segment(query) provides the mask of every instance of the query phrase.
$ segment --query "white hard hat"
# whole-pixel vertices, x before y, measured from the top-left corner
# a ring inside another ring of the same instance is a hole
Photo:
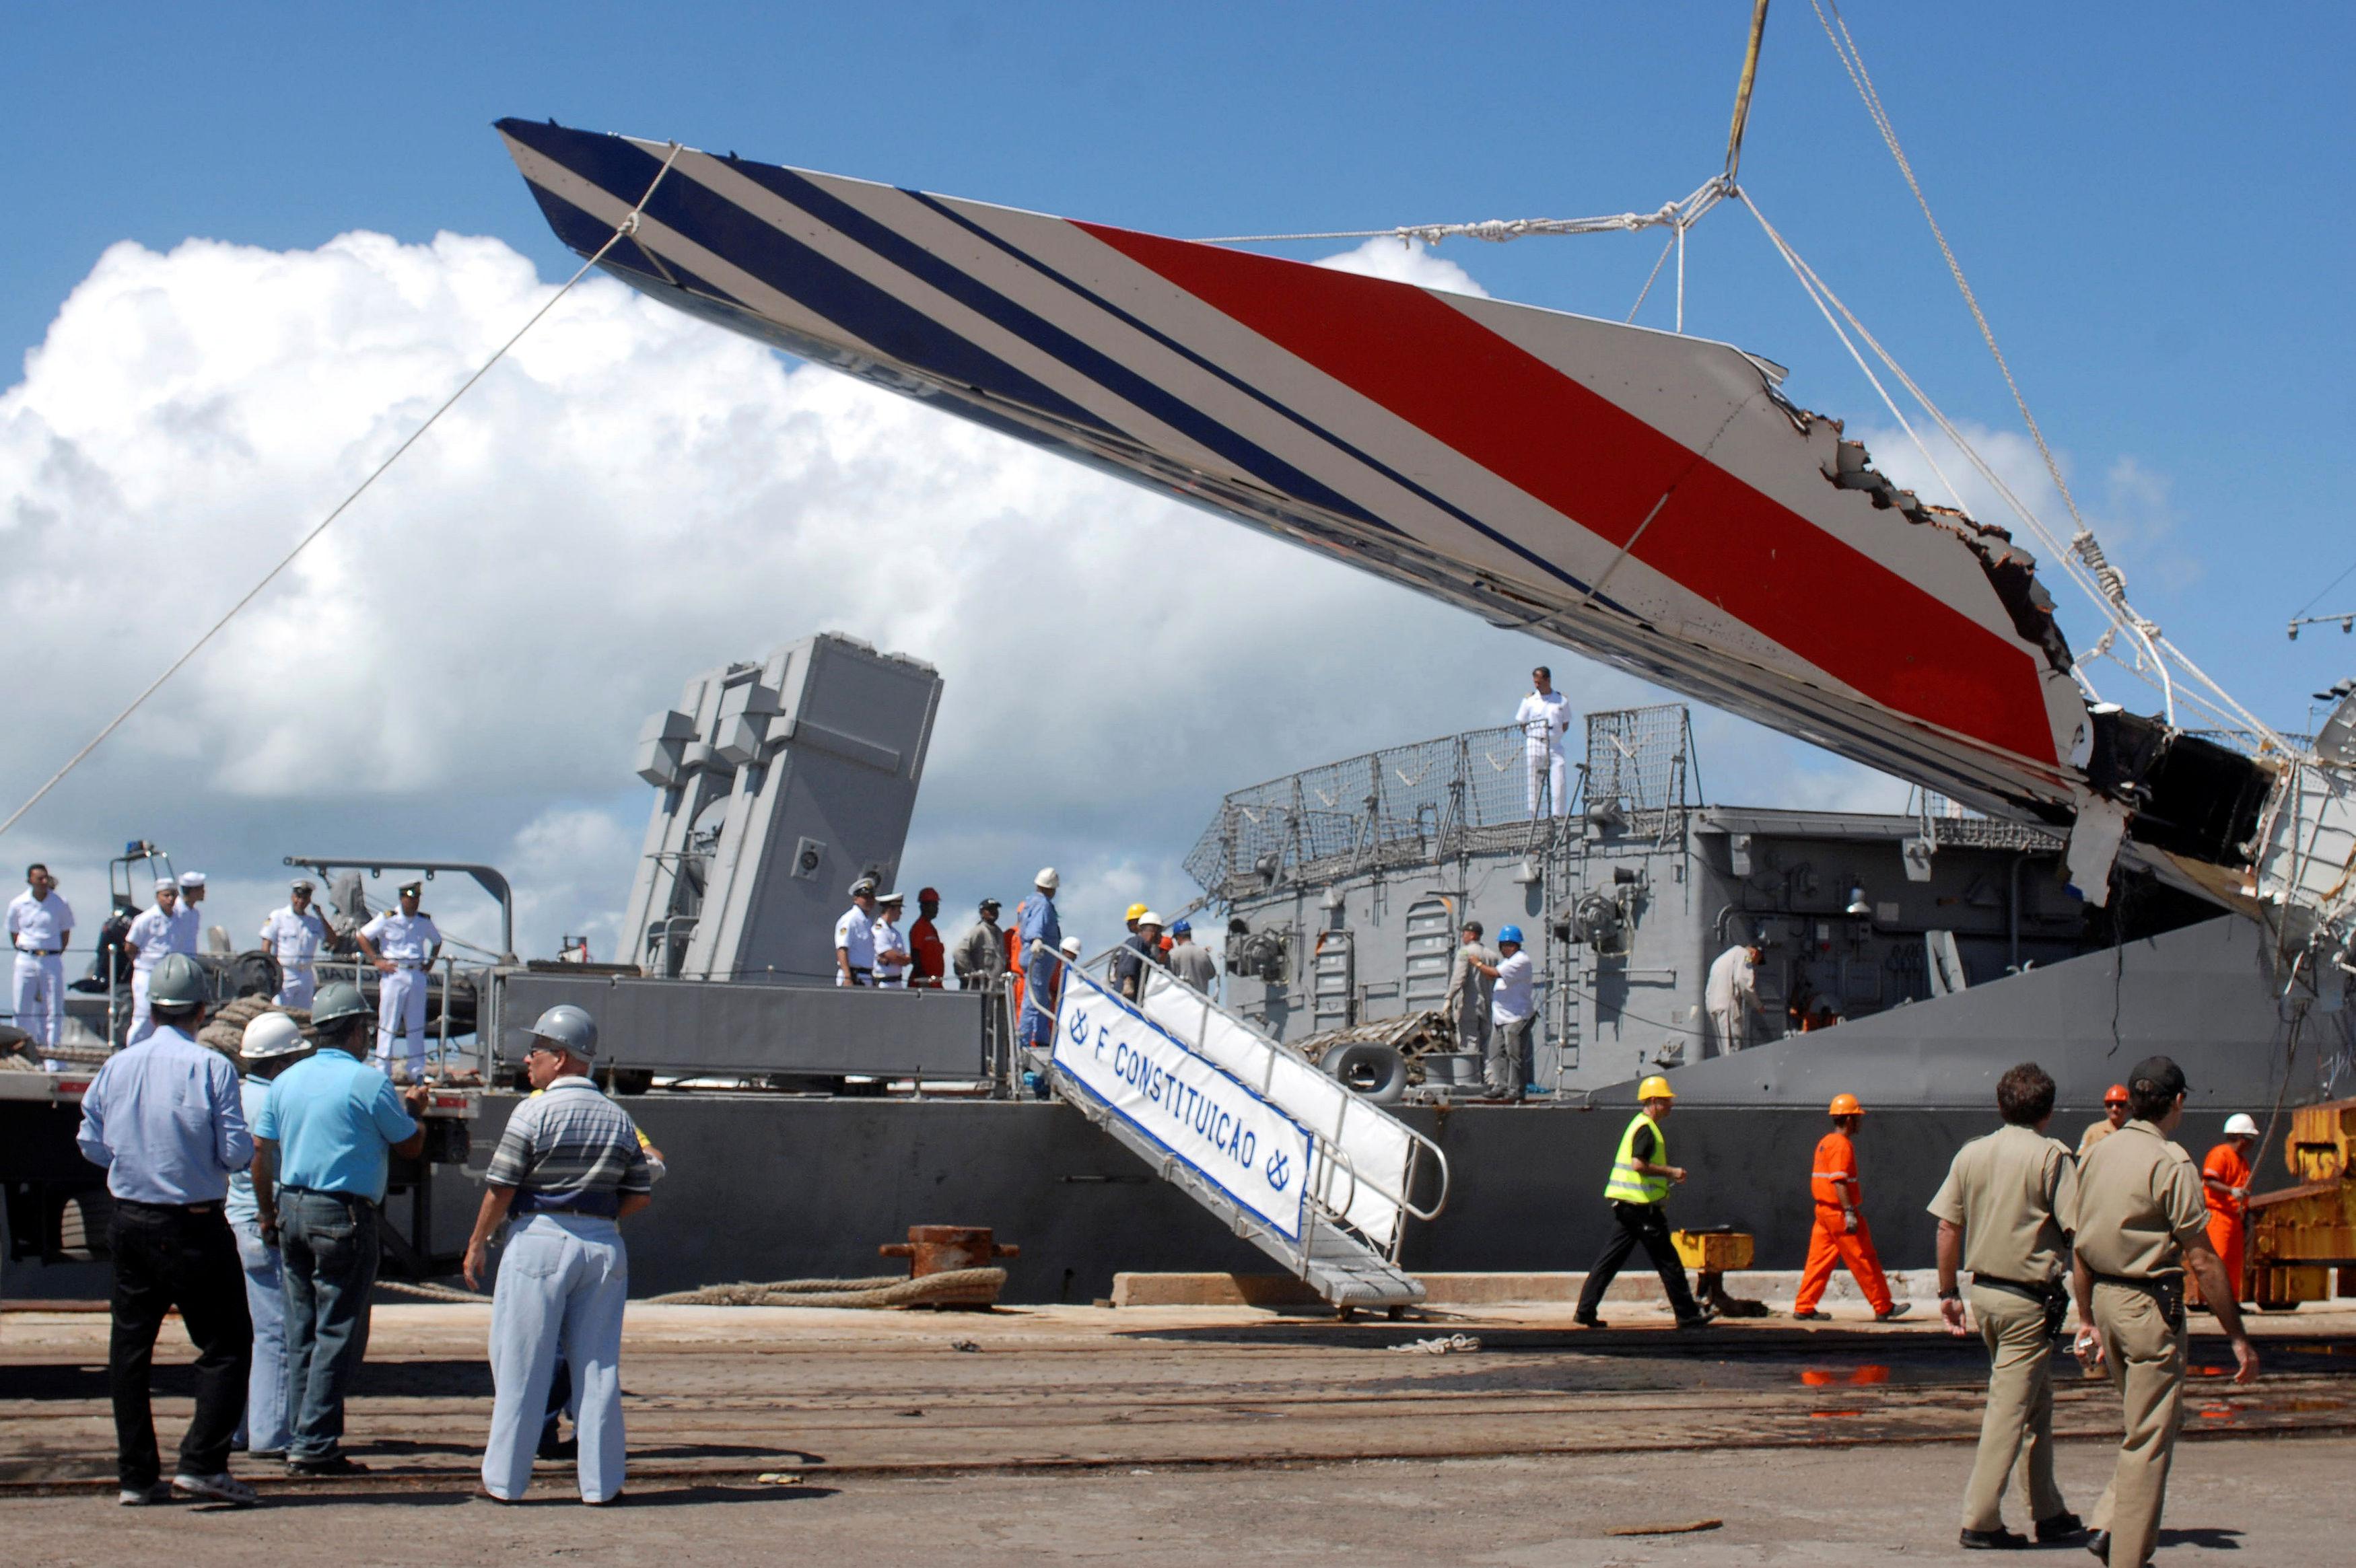
[[[1051,892],[1059,889],[1060,878],[1053,866],[1043,868],[1034,878],[1034,887]]]
[[[1082,942],[1076,936],[1065,938],[1060,944],[1061,950],[1066,956],[1078,957],[1083,950]]]
[[[1151,925],[1159,928],[1166,923],[1162,915],[1155,912],[1149,910],[1138,917],[1138,925]]]
[[[204,873],[194,871],[179,874],[177,883],[183,889],[192,889],[206,886],[206,877]]]
[[[2228,1118],[2223,1129],[2224,1135],[2228,1136],[2242,1136],[2254,1137],[2259,1136],[2259,1129],[2254,1119],[2247,1114],[2236,1114]]]
[[[269,1012],[259,1015],[248,1022],[242,1033],[239,1054],[244,1061],[254,1061],[301,1052],[308,1048],[295,1021],[284,1012]]]

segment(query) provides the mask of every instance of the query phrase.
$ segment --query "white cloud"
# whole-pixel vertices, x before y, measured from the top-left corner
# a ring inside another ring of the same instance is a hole
[[[1178,906],[1194,894],[1177,864],[1225,791],[1341,755],[1502,720],[1521,691],[1536,645],[1411,594],[850,379],[790,361],[595,278],[584,283],[287,574],[12,835],[12,859],[48,858],[95,932],[110,848],[145,835],[214,875],[219,919],[241,938],[283,894],[285,853],[493,860],[517,882],[521,949],[544,954],[570,931],[608,957],[649,799],[628,772],[637,727],[694,672],[819,630],[841,630],[936,663],[948,682],[905,874],[943,887],[956,919],[984,891],[1012,900],[1043,862],[1060,866],[1071,923],[1107,935],[1131,897]],[[21,382],[0,394],[0,603],[21,650],[1,699],[0,810],[20,800],[305,531],[551,292],[501,241],[444,235],[420,246],[360,232],[299,252],[192,240],[165,253],[118,244],[64,304]],[[1713,799],[1879,788],[1869,774],[1733,720],[1698,715]],[[1555,656],[1562,685],[1586,709],[1656,699],[1641,682]],[[487,945],[496,920],[461,879],[435,899],[452,930]],[[1479,292],[1454,264],[1403,251],[1416,282]]]
[[[1436,248],[1419,241],[1387,238],[1371,238],[1349,251],[1317,260],[1316,266],[1482,298],[1492,297],[1458,262],[1440,257]]]

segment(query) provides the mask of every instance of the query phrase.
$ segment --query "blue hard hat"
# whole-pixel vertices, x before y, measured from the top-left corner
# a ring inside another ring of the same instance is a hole
[[[1508,923],[1501,927],[1498,933],[1498,939],[1501,943],[1522,944],[1523,934],[1519,925]]]
[[[1170,928],[1170,933],[1173,935],[1183,934],[1191,934],[1191,921],[1180,917]]]

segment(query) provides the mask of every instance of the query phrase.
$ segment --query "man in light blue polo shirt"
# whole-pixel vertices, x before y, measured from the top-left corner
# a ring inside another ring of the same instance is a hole
[[[423,1128],[414,1118],[428,1092],[422,1083],[402,1093],[365,1064],[371,1012],[356,986],[339,982],[321,989],[313,1011],[319,1050],[273,1081],[256,1125],[255,1196],[265,1237],[281,1246],[285,1297],[288,1375],[294,1419],[286,1461],[290,1476],[348,1475],[366,1469],[340,1452],[345,1392],[366,1348],[369,1296],[379,1262],[379,1212],[388,1179],[389,1153],[413,1156],[423,1148]]]

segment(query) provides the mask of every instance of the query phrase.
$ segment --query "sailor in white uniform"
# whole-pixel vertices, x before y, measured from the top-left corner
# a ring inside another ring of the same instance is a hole
[[[1558,817],[1567,814],[1569,802],[1564,740],[1570,717],[1566,698],[1551,688],[1549,668],[1538,666],[1532,673],[1535,689],[1522,699],[1514,720],[1525,737],[1529,810],[1534,818],[1546,809]]]
[[[61,954],[70,941],[75,917],[69,904],[54,891],[56,883],[45,865],[36,863],[27,868],[27,891],[16,896],[7,908],[7,934],[15,950],[13,1013],[16,1025],[27,1031],[39,1049],[45,1069],[57,1072],[62,1065],[53,1055],[61,1032],[64,987]]]
[[[397,1036],[404,1044],[405,1067],[411,1083],[423,1082],[427,975],[444,939],[431,918],[419,910],[423,884],[414,880],[399,888],[400,910],[380,914],[360,930],[357,936],[362,951],[380,973],[377,1066],[389,1075],[394,1071],[393,1046]]]
[[[125,946],[133,960],[131,1024],[125,1045],[141,1043],[155,1030],[149,1013],[148,988],[152,970],[166,955],[177,953],[193,956],[196,948],[197,913],[179,903],[180,884],[168,877],[158,880],[155,887],[155,904],[134,918],[125,935]]]
[[[879,912],[871,927],[871,941],[873,951],[873,984],[880,987],[905,989],[907,963],[910,956],[908,940],[898,925],[904,912],[905,897],[895,891],[881,895],[878,900]]]
[[[874,969],[876,958],[875,928],[878,913],[876,880],[869,876],[862,876],[849,889],[853,906],[840,918],[835,930],[836,983],[837,987],[863,987],[876,984]]]
[[[261,940],[281,966],[282,983],[274,1000],[284,1008],[309,1009],[316,991],[315,959],[327,934],[325,920],[310,906],[315,885],[309,879],[297,879],[291,884],[289,903],[273,912],[260,930]]]

